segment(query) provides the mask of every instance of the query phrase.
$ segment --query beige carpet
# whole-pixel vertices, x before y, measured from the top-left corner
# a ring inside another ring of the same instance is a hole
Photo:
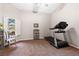
[[[16,43],[16,46],[15,44],[10,47],[6,48],[2,50],[0,50],[0,55],[3,56],[79,56],[79,49],[73,48],[74,47],[69,47],[58,49],[57,49],[52,46],[45,40],[28,40],[30,41],[25,41]]]

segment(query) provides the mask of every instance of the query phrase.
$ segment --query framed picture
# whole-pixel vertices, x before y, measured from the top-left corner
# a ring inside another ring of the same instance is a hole
[[[34,23],[34,28],[38,28],[39,26],[39,24],[38,23]]]

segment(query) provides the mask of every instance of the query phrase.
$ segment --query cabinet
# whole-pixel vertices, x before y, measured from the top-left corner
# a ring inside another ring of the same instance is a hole
[[[34,29],[33,32],[33,38],[35,39],[39,39],[39,29]]]

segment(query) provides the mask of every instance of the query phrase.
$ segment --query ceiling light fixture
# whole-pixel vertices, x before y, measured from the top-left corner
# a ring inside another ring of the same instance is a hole
[[[42,4],[40,3],[34,3],[33,6],[33,11],[31,12],[35,13],[38,13],[39,9]],[[44,4],[45,7],[48,7],[48,4]]]
[[[33,6],[33,11],[31,12],[35,13],[38,13],[38,10],[41,4],[39,3],[34,3]]]

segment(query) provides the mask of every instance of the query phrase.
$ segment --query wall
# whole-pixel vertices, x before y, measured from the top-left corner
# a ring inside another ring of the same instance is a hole
[[[20,27],[19,29],[20,24],[19,24],[21,20],[20,21],[20,17],[19,10],[12,5],[10,4],[5,3],[4,5],[3,3],[3,10],[4,18],[12,18],[16,19],[16,35],[20,35]]]
[[[79,36],[79,24],[78,26],[79,22],[79,4],[75,3],[77,4],[71,3],[70,4],[66,4],[62,9],[53,13],[52,14],[51,18],[52,17],[51,23],[51,27],[53,27],[58,23],[61,21],[66,21],[69,25],[66,30],[67,31],[66,36],[67,34],[67,40],[69,43],[70,44],[79,48],[79,38],[78,40]],[[58,38],[60,38],[59,36]]]
[[[12,18],[16,19],[16,36],[21,35],[20,30],[20,20],[21,22],[20,17],[19,10],[9,3],[10,4],[6,3],[0,3],[0,22],[2,22],[3,23],[5,19],[5,23],[6,23],[7,18]],[[5,25],[6,25],[7,24],[5,24]],[[6,26],[5,27],[6,29]]]
[[[16,39],[21,40],[22,38],[22,40],[26,39],[24,40],[28,39],[26,40],[33,39],[33,23],[39,23],[40,34],[40,38],[43,38],[45,36],[49,36],[49,32],[50,22],[50,14],[43,14],[45,13],[39,14],[41,13],[33,14],[32,12],[26,11],[21,11],[16,8],[14,8],[16,7],[9,3],[2,3],[4,4],[0,4],[0,16],[2,19],[1,18],[2,22],[4,18],[6,20],[8,18],[15,18],[16,20],[16,35],[19,37]],[[6,22],[6,21],[5,20],[5,22]],[[5,23],[5,25],[6,25],[6,24]],[[5,27],[6,29],[6,26]]]
[[[33,25],[35,23],[39,23],[40,34],[40,38],[43,38],[45,36],[49,36],[49,32],[50,22],[50,15],[48,14],[41,14],[39,13],[35,14],[31,12],[23,11],[22,10],[21,15],[22,24],[21,29],[22,27],[21,31],[22,35],[21,38],[26,40],[31,39],[33,39],[33,28],[34,30]]]
[[[0,3],[0,23],[2,23],[2,19],[3,13],[2,14],[3,10],[2,7],[2,3]]]

